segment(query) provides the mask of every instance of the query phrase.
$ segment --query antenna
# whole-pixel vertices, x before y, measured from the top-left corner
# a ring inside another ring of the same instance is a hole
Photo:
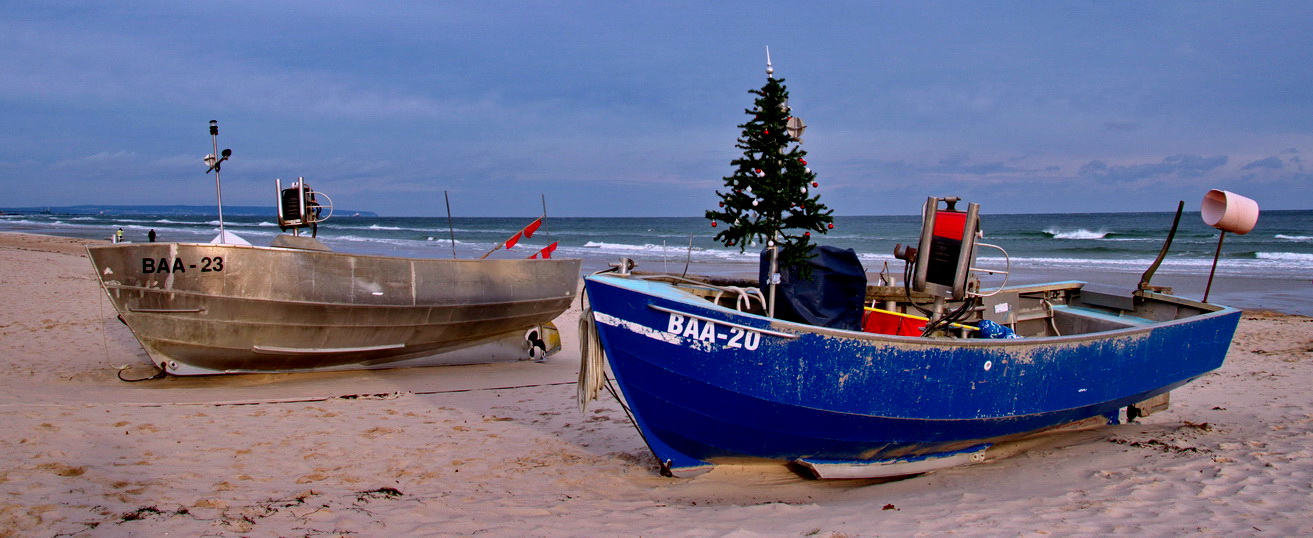
[[[543,217],[542,226],[544,235],[550,235],[547,229],[547,208],[545,200],[545,193],[540,193],[542,203],[542,207],[543,211],[542,216]]]
[[[211,120],[209,123],[209,131],[211,135],[214,153],[207,156],[204,160],[209,167],[207,173],[211,170],[215,171],[216,185],[216,192],[218,208],[218,214],[220,230],[219,239],[220,244],[226,243],[226,236],[222,208],[222,202],[220,173],[221,163],[229,158],[232,153],[231,149],[224,149],[221,154],[218,149],[217,142],[218,129],[217,120]]]

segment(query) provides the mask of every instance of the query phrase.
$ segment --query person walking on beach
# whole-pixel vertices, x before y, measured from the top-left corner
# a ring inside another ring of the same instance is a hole
[[[157,237],[156,233],[154,229],[150,229],[148,233],[148,238],[149,242],[155,242]]]
[[[123,240],[124,232],[122,228],[119,228],[116,233],[115,236],[115,243],[121,243]]]

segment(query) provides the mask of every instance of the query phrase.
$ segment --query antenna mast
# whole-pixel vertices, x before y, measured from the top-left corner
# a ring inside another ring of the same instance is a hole
[[[220,230],[218,241],[221,244],[226,243],[226,236],[222,208],[222,200],[220,175],[221,163],[229,158],[232,153],[231,149],[224,149],[221,154],[218,149],[217,142],[218,127],[216,119],[209,122],[209,129],[212,139],[212,145],[214,153],[207,155],[204,161],[209,167],[207,173],[212,170],[215,172],[216,184],[216,192],[218,207],[218,214]]]

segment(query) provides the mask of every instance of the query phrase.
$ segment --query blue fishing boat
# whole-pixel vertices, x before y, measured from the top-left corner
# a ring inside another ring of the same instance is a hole
[[[777,292],[769,286],[633,272],[628,261],[584,280],[588,306],[580,323],[583,352],[580,393],[583,404],[606,382],[606,364],[636,425],[666,475],[687,476],[705,472],[715,464],[753,458],[798,464],[820,478],[884,477],[913,474],[980,461],[999,443],[1074,424],[1115,423],[1124,415],[1131,419],[1166,408],[1169,392],[1222,365],[1241,314],[1239,310],[1180,297],[1149,284],[1154,264],[1137,289],[1118,290],[1076,281],[982,289],[973,266],[979,233],[978,207],[957,211],[952,198],[928,199],[918,248],[898,249],[908,266],[902,287],[886,279],[870,287],[862,280],[854,301],[850,284],[834,304],[858,321],[837,324],[770,314]],[[825,280],[828,270],[813,267],[814,280]]]
[[[715,464],[750,459],[795,463],[821,478],[900,476],[985,460],[998,444],[1065,426],[1115,422],[1164,410],[1171,391],[1222,365],[1241,314],[1235,308],[1187,299],[1149,282],[1167,253],[1181,216],[1182,202],[1161,253],[1136,287],[1120,290],[1074,281],[1009,287],[1010,266],[988,270],[975,267],[977,248],[1005,249],[983,243],[979,205],[951,197],[927,198],[915,247],[897,247],[894,255],[905,263],[901,281],[884,271],[872,286],[855,252],[812,244],[810,235],[834,229],[831,212],[819,199],[820,183],[800,148],[805,123],[793,114],[782,78],[777,80],[767,52],[767,83],[758,90],[736,146],[742,151],[707,217],[726,247],[765,246],[757,281],[731,281],[636,273],[628,259],[585,279],[586,307],[580,320],[581,358],[579,392],[581,407],[597,396],[611,371],[620,397],[665,474],[685,476],[707,471]],[[1257,205],[1235,194],[1217,190],[1204,199],[1204,222],[1234,233],[1247,233],[1257,219]],[[1003,281],[985,289],[985,272]]]

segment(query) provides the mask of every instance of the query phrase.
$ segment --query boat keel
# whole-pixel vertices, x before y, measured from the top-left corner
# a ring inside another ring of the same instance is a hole
[[[809,470],[817,479],[828,479],[881,478],[920,474],[946,468],[985,462],[985,452],[992,444],[974,446],[955,452],[889,460],[827,460],[800,458],[794,461]]]

